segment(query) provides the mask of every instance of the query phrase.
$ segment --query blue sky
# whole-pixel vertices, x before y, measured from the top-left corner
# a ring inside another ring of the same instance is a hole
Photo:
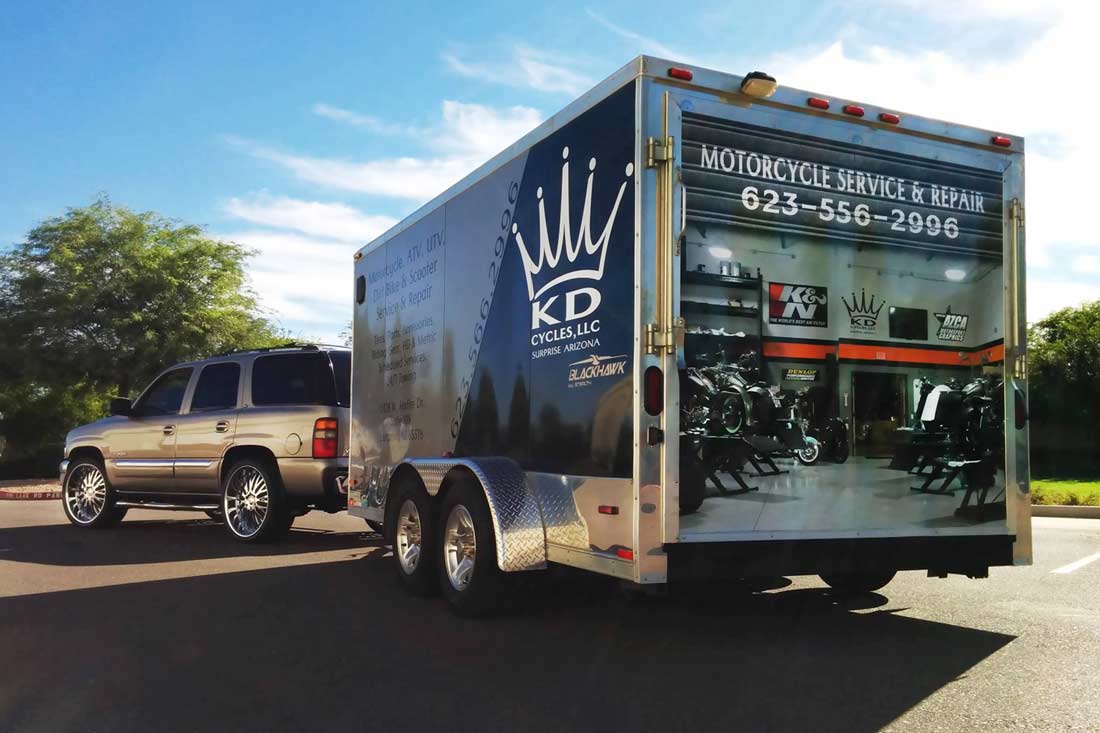
[[[107,193],[117,203],[206,225],[211,234],[247,244],[259,252],[250,265],[251,282],[272,316],[295,334],[333,340],[349,317],[350,253],[640,52],[662,55],[739,74],[759,67],[788,85],[1028,136],[1029,317],[1100,296],[1100,234],[1086,226],[1093,177],[1100,166],[1100,148],[1093,143],[1095,102],[1084,74],[1096,64],[1093,33],[1099,18],[1091,3],[893,1],[868,4],[851,2],[581,3],[222,3],[16,3],[0,19],[0,248],[19,241],[36,222]]]

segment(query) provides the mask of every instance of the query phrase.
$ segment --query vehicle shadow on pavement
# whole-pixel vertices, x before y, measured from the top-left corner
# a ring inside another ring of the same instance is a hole
[[[85,730],[407,730],[610,731],[623,730],[836,731],[875,732],[1012,641],[1011,636],[906,617],[893,610],[873,610],[886,600],[875,593],[843,603],[822,589],[785,589],[786,580],[679,588],[663,599],[629,599],[608,579],[565,572],[525,580],[517,594],[525,599],[507,615],[485,621],[453,617],[441,599],[412,598],[394,579],[387,551],[378,547],[359,559],[0,599],[0,655],[18,673],[0,676],[0,730]]]
[[[238,557],[287,555],[355,548],[377,544],[378,536],[368,531],[335,532],[293,528],[285,540],[273,543],[245,544],[231,539],[220,522],[199,518],[155,520],[127,519],[116,527],[94,530],[75,528],[66,523],[0,528],[0,547],[8,548],[2,556],[3,560],[62,566],[128,565]]]

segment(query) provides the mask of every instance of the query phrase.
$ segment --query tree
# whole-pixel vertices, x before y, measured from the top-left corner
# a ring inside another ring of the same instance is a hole
[[[1029,331],[1029,395],[1031,448],[1033,472],[1043,476],[1100,475],[1100,433],[1098,429],[1096,410],[1100,402],[1100,300],[1074,308],[1066,308],[1051,314],[1034,324]]]
[[[131,395],[162,369],[174,363],[233,349],[272,345],[281,336],[263,315],[245,282],[244,264],[251,253],[238,245],[211,239],[200,227],[169,220],[152,212],[136,213],[101,198],[88,207],[71,209],[63,216],[45,220],[28,234],[25,241],[0,258],[0,411],[0,434],[7,437],[6,455],[30,455],[50,444],[57,445],[71,426],[102,414],[109,394]]]

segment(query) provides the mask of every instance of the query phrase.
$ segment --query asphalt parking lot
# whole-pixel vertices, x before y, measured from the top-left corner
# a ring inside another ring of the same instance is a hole
[[[201,514],[134,512],[118,529],[86,533],[67,526],[57,501],[0,502],[0,731],[128,730],[488,730],[969,731],[973,730],[1100,731],[1100,561],[1080,563],[1100,550],[1100,520],[1036,519],[1036,565],[993,570],[989,580],[928,579],[919,573],[903,573],[880,593],[839,602],[815,578],[773,579],[750,586],[676,588],[664,599],[631,599],[606,579],[559,571],[524,584],[524,601],[509,616],[483,621],[454,618],[439,599],[412,599],[398,587],[381,546],[360,521],[343,515],[303,517],[286,544],[249,549],[234,543]]]

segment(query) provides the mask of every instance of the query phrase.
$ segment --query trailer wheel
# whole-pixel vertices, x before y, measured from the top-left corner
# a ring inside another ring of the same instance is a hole
[[[405,478],[391,488],[394,511],[389,515],[387,531],[383,535],[392,542],[394,565],[398,576],[406,588],[419,595],[429,595],[435,590],[435,570],[432,560],[434,553],[435,535],[431,500],[423,486],[416,480]]]
[[[877,573],[836,573],[820,574],[821,579],[835,591],[843,595],[854,595],[876,591],[888,584],[896,576],[896,571],[885,571]]]
[[[440,514],[438,553],[439,563],[439,583],[444,596],[454,611],[462,615],[475,616],[488,615],[499,609],[506,595],[506,577],[497,564],[495,532],[489,508],[480,486],[467,479],[462,479],[448,490]]]

